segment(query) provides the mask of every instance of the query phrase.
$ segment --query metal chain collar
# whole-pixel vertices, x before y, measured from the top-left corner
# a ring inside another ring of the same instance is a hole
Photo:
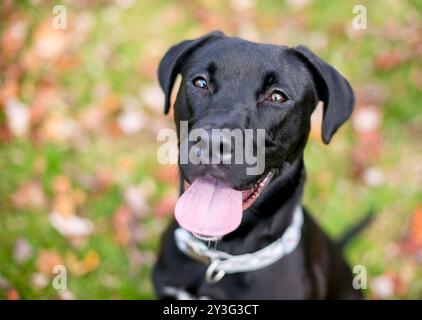
[[[221,280],[227,274],[243,272],[255,271],[270,265],[291,252],[297,247],[301,237],[301,229],[303,222],[303,210],[299,204],[295,209],[291,223],[280,238],[267,246],[255,252],[238,255],[233,255],[209,247],[204,243],[198,240],[189,232],[181,228],[175,229],[175,238],[178,248],[189,257],[208,265],[206,273],[206,281],[209,283],[215,283]]]

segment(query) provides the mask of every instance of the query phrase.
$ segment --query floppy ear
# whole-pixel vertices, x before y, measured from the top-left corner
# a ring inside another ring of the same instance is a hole
[[[222,32],[216,31],[194,40],[187,40],[171,47],[160,61],[158,72],[159,83],[165,94],[165,104],[164,113],[167,114],[170,108],[170,98],[174,82],[183,65],[189,56],[197,49],[207,43],[217,38],[224,36]]]
[[[317,56],[304,46],[299,46],[294,49],[307,63],[313,75],[316,87],[318,98],[324,103],[322,129],[322,139],[325,144],[329,143],[333,135],[337,130],[351,115],[355,101],[353,91],[347,80],[337,71]]]

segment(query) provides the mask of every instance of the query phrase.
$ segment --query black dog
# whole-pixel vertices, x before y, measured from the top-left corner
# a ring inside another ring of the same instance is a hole
[[[305,180],[305,171],[303,163],[303,151],[308,139],[311,114],[319,101],[323,101],[322,139],[327,145],[335,131],[351,116],[354,103],[354,95],[349,83],[334,69],[306,48],[301,46],[295,48],[255,43],[236,38],[227,37],[218,31],[197,39],[186,41],[172,47],[162,59],[158,72],[160,84],[166,94],[165,113],[169,112],[171,91],[177,74],[181,74],[183,79],[176,99],[174,112],[176,127],[180,128],[180,121],[188,121],[190,130],[201,128],[208,130],[212,128],[247,129],[265,129],[265,170],[259,175],[246,175],[248,165],[232,164],[181,164],[181,193],[185,192],[186,186],[193,183],[208,184],[220,193],[218,183],[222,184],[235,195],[238,190],[242,191],[244,211],[240,226],[228,233],[196,232],[206,236],[220,235],[219,240],[210,246],[208,253],[214,250],[234,256],[252,252],[251,258],[239,269],[249,265],[255,253],[279,240],[292,223],[295,212],[303,213],[303,224],[295,227],[301,234],[293,248],[278,259],[262,266],[263,261],[271,261],[271,257],[256,256],[256,269],[248,271],[240,271],[226,274],[208,265],[216,260],[209,256],[192,258],[190,254],[181,251],[175,239],[175,232],[179,225],[175,220],[164,235],[158,261],[154,270],[153,279],[157,296],[161,298],[206,297],[214,299],[357,299],[362,297],[361,292],[352,287],[352,273],[342,256],[339,245],[330,240],[305,210],[299,209]],[[215,228],[224,228],[227,219],[219,213],[212,219]],[[195,212],[195,208],[188,208],[191,214]]]

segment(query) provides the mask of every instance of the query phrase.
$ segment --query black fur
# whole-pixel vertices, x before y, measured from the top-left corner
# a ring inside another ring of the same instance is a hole
[[[162,59],[158,72],[160,84],[166,94],[165,113],[169,111],[171,93],[176,76],[180,73],[183,79],[175,103],[174,115],[177,129],[181,120],[188,121],[190,128],[266,129],[265,152],[265,172],[259,176],[249,176],[244,173],[248,165],[180,165],[182,179],[191,182],[197,177],[210,176],[224,181],[236,189],[243,190],[249,188],[271,170],[276,175],[253,204],[244,214],[242,222],[238,229],[224,237],[217,244],[217,249],[234,254],[239,254],[256,251],[279,238],[291,221],[294,207],[300,202],[305,181],[305,171],[303,163],[303,151],[308,139],[311,114],[319,100],[324,101],[324,112],[322,128],[322,140],[328,144],[333,134],[351,114],[354,102],[353,92],[347,81],[334,69],[303,46],[295,48],[255,43],[236,38],[227,37],[218,31],[195,40],[185,41],[171,48]],[[154,270],[153,278],[157,296],[164,299],[163,286],[181,287],[197,296],[206,296],[216,299],[354,299],[362,297],[361,292],[352,288],[352,274],[336,244],[328,238],[305,210],[305,219],[300,243],[292,253],[273,264],[258,271],[228,275],[216,284],[207,284],[204,278],[206,266],[186,256],[176,248],[173,232],[177,225],[174,220],[164,235],[158,260]],[[275,89],[281,90],[287,100],[280,104],[271,103],[265,98]],[[199,74],[208,80],[209,90],[199,89],[191,83]]]

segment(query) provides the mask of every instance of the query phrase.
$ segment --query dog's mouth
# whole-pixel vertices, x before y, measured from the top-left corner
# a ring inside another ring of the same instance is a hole
[[[252,188],[242,191],[242,201],[243,211],[244,211],[250,207],[255,201],[257,197],[261,194],[266,185],[271,181],[273,174],[273,172],[269,172],[268,174],[264,176],[255,183]]]
[[[246,209],[250,207],[262,192],[273,176],[272,171],[257,181],[250,189],[240,191],[232,188],[228,184],[212,178],[198,178],[190,185],[185,179],[185,192],[179,199],[176,205],[175,212],[176,219],[181,226],[192,233],[201,240],[215,240],[233,231],[240,225],[243,213]]]

